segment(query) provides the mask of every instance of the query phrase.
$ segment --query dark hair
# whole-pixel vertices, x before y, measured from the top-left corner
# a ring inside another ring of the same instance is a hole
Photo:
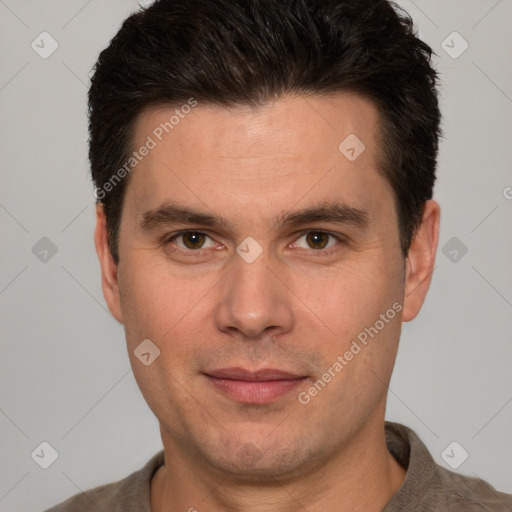
[[[380,169],[394,191],[399,224],[402,252],[406,255],[416,228],[420,225],[425,201],[432,197],[440,132],[440,115],[437,96],[437,74],[431,65],[432,49],[416,36],[412,20],[400,7],[386,0],[158,0],[153,5],[130,16],[96,62],[89,94],[90,163],[98,201],[103,203],[107,219],[110,247],[114,260],[118,262],[118,232],[127,179],[111,180],[130,157],[135,120],[144,109],[157,104],[178,105],[191,100],[227,106],[244,105],[261,105],[286,93],[321,95],[345,91],[356,92],[373,101],[380,111]]]

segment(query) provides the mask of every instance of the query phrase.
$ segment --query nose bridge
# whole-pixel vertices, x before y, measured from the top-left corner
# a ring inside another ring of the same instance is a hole
[[[217,323],[220,330],[225,331],[237,330],[247,337],[257,337],[267,329],[272,328],[276,331],[285,331],[291,329],[292,319],[292,312],[290,300],[283,286],[275,276],[273,271],[269,268],[272,263],[267,251],[263,251],[255,258],[245,258],[246,254],[254,250],[249,241],[248,247],[240,243],[239,252],[235,257],[231,271],[226,277],[220,302],[217,312]],[[243,253],[244,249],[249,251]]]

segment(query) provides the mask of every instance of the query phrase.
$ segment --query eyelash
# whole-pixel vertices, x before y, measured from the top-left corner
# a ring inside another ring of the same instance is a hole
[[[195,233],[203,235],[209,238],[213,241],[213,239],[207,232],[200,230],[185,230],[173,234],[164,239],[164,244],[171,244],[176,238],[189,233]],[[335,239],[342,244],[345,242],[343,238],[330,232],[319,229],[309,229],[301,232],[295,240],[295,242],[304,236],[310,233],[321,233],[329,236]],[[329,255],[340,249],[337,243],[336,245],[325,249],[309,249],[308,251],[314,254],[314,256],[322,256]],[[184,249],[179,247],[173,250],[186,252],[189,255],[201,257],[205,251],[211,250],[211,248],[194,250],[192,249]]]

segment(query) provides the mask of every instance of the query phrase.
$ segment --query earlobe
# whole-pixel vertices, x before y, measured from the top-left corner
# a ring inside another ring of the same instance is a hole
[[[409,321],[415,318],[421,309],[430,285],[434,268],[439,235],[440,213],[440,206],[435,200],[428,200],[425,204],[421,225],[417,229],[409,250],[406,262],[406,272],[403,315],[401,320]]]
[[[122,324],[122,317],[120,295],[118,280],[118,268],[112,256],[108,240],[108,233],[106,217],[101,203],[96,205],[96,226],[94,239],[97,253],[101,269],[102,289],[108,307],[113,316]]]

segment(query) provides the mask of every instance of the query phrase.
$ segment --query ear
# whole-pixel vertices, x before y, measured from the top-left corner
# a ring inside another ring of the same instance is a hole
[[[103,293],[108,307],[113,316],[122,324],[122,317],[120,295],[118,281],[118,268],[112,256],[108,240],[107,222],[102,204],[97,204],[96,209],[96,226],[94,239],[97,253],[101,269],[102,285]]]
[[[432,275],[434,267],[439,235],[440,215],[440,206],[435,200],[428,200],[425,204],[421,224],[418,228],[411,243],[406,260],[406,274],[404,304],[402,321],[409,321],[415,318],[419,312],[422,306],[431,283]]]

